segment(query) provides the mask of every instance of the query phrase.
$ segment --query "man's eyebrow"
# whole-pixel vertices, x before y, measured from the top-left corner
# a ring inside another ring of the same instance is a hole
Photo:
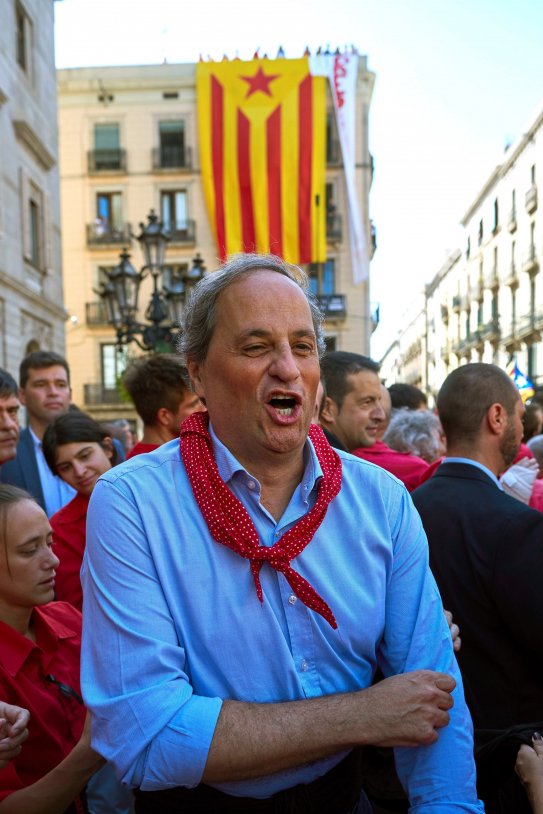
[[[273,332],[265,329],[255,328],[250,328],[242,332],[238,335],[241,339],[253,336],[262,337],[269,337]],[[291,335],[295,337],[306,337],[308,336],[315,337],[315,331],[311,328],[302,328],[292,332]]]

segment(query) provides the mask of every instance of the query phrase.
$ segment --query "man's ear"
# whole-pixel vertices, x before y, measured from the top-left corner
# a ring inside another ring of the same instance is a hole
[[[339,412],[337,404],[331,397],[327,396],[326,395],[324,405],[321,411],[320,418],[326,422],[332,424],[334,423],[336,419]]]
[[[508,417],[507,412],[503,405],[499,403],[493,403],[488,409],[486,415],[486,421],[489,431],[495,435],[501,435],[508,424]]]
[[[202,364],[192,359],[187,361],[187,368],[194,392],[202,398],[205,398],[205,389],[202,380],[201,372]]]
[[[18,397],[21,404],[21,405],[26,406],[25,393],[23,389],[24,388],[19,387],[18,393]]]

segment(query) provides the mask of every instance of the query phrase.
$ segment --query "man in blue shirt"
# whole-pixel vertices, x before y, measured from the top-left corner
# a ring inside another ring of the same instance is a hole
[[[292,810],[342,814],[365,811],[356,764],[357,747],[368,743],[396,747],[397,769],[417,814],[481,812],[475,791],[471,726],[439,594],[428,568],[426,538],[406,490],[390,473],[330,447],[312,420],[323,342],[319,310],[308,300],[301,273],[274,257],[242,255],[199,283],[187,310],[181,346],[194,388],[209,410],[189,417],[182,426],[181,437],[109,471],[96,485],[89,508],[87,551],[82,573],[84,589],[82,687],[93,716],[93,747],[115,764],[122,781],[138,789],[138,811],[265,811]],[[378,666],[386,679],[371,687]]]

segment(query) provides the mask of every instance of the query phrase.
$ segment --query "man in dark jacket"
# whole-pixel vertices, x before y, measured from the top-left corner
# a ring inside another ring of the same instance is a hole
[[[432,478],[413,493],[413,500],[421,516],[430,544],[430,563],[446,608],[451,610],[462,631],[462,647],[458,655],[468,702],[476,730],[476,753],[478,757],[479,794],[485,800],[486,812],[529,812],[528,802],[513,772],[518,745],[540,727],[543,716],[543,603],[541,599],[541,576],[543,572],[543,515],[503,492],[497,476],[513,462],[522,439],[524,406],[510,377],[494,365],[478,363],[461,366],[447,377],[438,395],[437,408],[447,440],[447,456]]]

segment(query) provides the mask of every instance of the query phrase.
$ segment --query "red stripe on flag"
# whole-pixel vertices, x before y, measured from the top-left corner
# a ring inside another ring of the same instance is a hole
[[[268,186],[268,220],[270,252],[280,257],[283,257],[283,242],[281,208],[281,109],[279,105],[267,120],[267,164]]]
[[[223,149],[224,127],[224,94],[222,85],[211,75],[211,101],[212,153],[212,167],[215,198],[215,226],[219,253],[222,261],[226,260],[226,240],[224,198],[224,170]]]
[[[256,246],[254,216],[250,166],[250,148],[251,128],[250,121],[238,108],[237,122],[238,138],[237,146],[238,160],[238,173],[242,238],[244,252],[255,252]]]
[[[299,93],[299,178],[298,201],[299,236],[299,257],[298,262],[302,264],[311,262],[312,258],[311,221],[311,212],[312,206],[311,189],[312,151],[313,136],[312,117],[312,79],[309,74],[300,84]]]

